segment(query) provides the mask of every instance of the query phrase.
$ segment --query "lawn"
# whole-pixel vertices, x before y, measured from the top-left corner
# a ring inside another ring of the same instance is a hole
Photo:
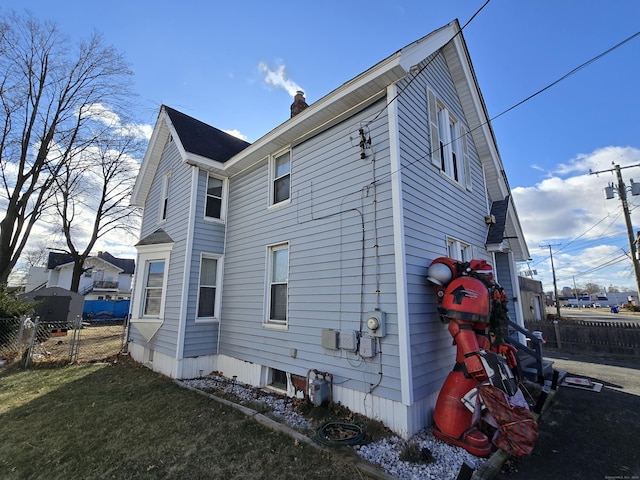
[[[355,465],[353,453],[346,447],[328,453],[265,427],[234,409],[179,386],[169,379],[137,365],[124,357],[114,363],[72,365],[61,368],[41,368],[23,369],[20,364],[13,364],[0,369],[0,470],[2,479],[190,479],[351,479],[368,478]]]

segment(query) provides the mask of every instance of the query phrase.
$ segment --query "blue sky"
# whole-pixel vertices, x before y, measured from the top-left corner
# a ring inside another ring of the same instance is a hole
[[[164,103],[223,130],[235,130],[253,142],[288,118],[291,96],[285,88],[268,84],[265,71],[284,72],[291,87],[302,87],[310,104],[406,45],[457,18],[464,25],[486,0],[272,2],[254,1],[221,2],[186,0],[83,2],[75,0],[3,0],[2,10],[30,11],[37,19],[55,21],[63,32],[78,40],[97,30],[127,57],[135,74],[140,123],[154,124],[160,105]],[[532,256],[531,266],[548,291],[552,288],[548,251],[538,246],[552,243],[559,288],[592,282],[604,285],[635,286],[630,262],[623,254],[629,249],[618,199],[605,201],[602,190],[614,178],[611,174],[589,175],[589,170],[609,170],[613,162],[624,165],[640,164],[640,36],[636,38],[544,92],[493,121],[497,142]],[[492,0],[463,31],[489,114],[494,117],[640,30],[640,2],[633,0],[517,0]],[[633,224],[640,228],[640,198],[631,202]],[[626,182],[635,176],[640,182],[640,167],[622,170]],[[599,267],[614,260],[612,267]]]

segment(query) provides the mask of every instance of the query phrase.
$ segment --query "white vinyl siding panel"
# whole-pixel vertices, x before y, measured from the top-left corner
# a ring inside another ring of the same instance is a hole
[[[398,400],[400,393],[393,242],[393,234],[386,117],[383,113],[369,128],[376,155],[376,176],[382,178],[375,191],[377,202],[373,202],[371,157],[361,160],[359,144],[351,138],[359,125],[385,107],[381,101],[352,118],[291,149],[291,203],[265,213],[269,191],[268,159],[230,179],[221,328],[219,353],[303,376],[312,368],[333,373],[335,382],[345,382],[343,386],[366,392],[379,381],[380,356],[360,363],[354,354],[322,349],[320,332],[325,329],[360,331],[363,313],[378,306],[387,313],[387,336],[382,339],[382,378],[375,394]],[[286,330],[263,327],[265,315],[265,247],[285,242],[289,243],[288,314]],[[289,354],[293,347],[299,352],[295,360]],[[373,246],[376,240],[379,246],[377,259]],[[377,299],[375,291],[379,286],[380,292]],[[377,237],[372,229],[377,224]]]
[[[467,141],[468,173],[472,188],[464,189],[440,173],[438,165],[430,153],[438,147],[430,144],[432,126],[428,114],[432,92],[445,103],[466,130],[466,121],[445,61],[441,54],[437,54],[432,63],[403,93],[398,104],[401,160],[403,164],[403,194],[409,322],[414,393],[416,401],[438,391],[454,363],[455,349],[451,345],[451,338],[436,312],[437,302],[432,288],[426,283],[425,274],[430,261],[438,257],[447,255],[447,237],[453,237],[471,245],[482,255],[487,230],[483,220],[486,210],[482,171],[472,141]]]

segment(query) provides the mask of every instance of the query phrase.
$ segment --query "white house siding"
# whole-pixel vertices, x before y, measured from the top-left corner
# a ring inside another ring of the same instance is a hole
[[[153,181],[145,206],[140,238],[144,238],[161,227],[174,241],[174,245],[171,251],[168,274],[168,283],[166,289],[165,314],[163,324],[148,345],[144,339],[137,331],[133,321],[130,336],[130,340],[154,350],[154,357],[156,352],[175,358],[179,323],[182,292],[182,282],[184,266],[184,258],[188,232],[184,222],[190,214],[189,207],[190,195],[184,193],[191,191],[191,167],[182,163],[178,150],[174,142],[170,142],[165,148]],[[159,217],[160,199],[162,191],[162,180],[165,174],[171,172],[169,187],[168,215],[166,221],[159,223]],[[142,276],[145,266],[136,262]]]
[[[204,214],[208,173],[201,169],[198,174],[196,203],[194,213],[195,221],[190,268],[189,288],[188,293],[184,345],[184,357],[195,357],[205,355],[211,355],[217,353],[218,334],[219,328],[218,322],[209,321],[205,322],[196,322],[199,283],[200,261],[202,253],[223,255],[224,251],[225,226],[222,222],[205,220]],[[219,279],[218,289],[223,285],[222,279]]]
[[[453,366],[455,350],[451,345],[451,339],[445,326],[440,322],[436,309],[437,304],[433,288],[426,282],[426,269],[434,258],[447,255],[446,237],[450,236],[474,246],[474,257],[490,259],[484,248],[487,229],[483,219],[486,213],[485,188],[482,182],[482,170],[473,142],[468,143],[472,186],[471,190],[462,188],[443,174],[432,164],[430,154],[427,94],[427,87],[431,88],[463,124],[467,124],[444,58],[441,54],[436,54],[429,65],[398,98],[398,120],[400,136],[400,154],[402,166],[402,177],[408,306],[413,393],[414,402],[421,412],[414,412],[414,421],[429,423],[432,409],[444,379]],[[406,85],[405,81],[400,83],[399,90]],[[420,424],[409,428],[419,428]]]
[[[268,209],[269,180],[267,159],[231,179],[225,254],[225,272],[219,354],[304,376],[312,369],[330,373],[339,387],[369,393],[372,385],[376,386],[372,394],[396,401],[400,400],[400,380],[390,179],[388,130],[384,102],[379,102],[345,121],[293,148],[291,174],[292,199],[289,204]],[[284,330],[262,326],[265,315],[265,265],[267,246],[289,241],[289,295],[288,328]],[[343,350],[324,350],[321,344],[321,329],[354,331],[367,330],[362,324],[363,313],[378,307],[387,314],[387,334],[381,341],[381,354],[366,360]],[[373,141],[365,160],[360,158],[358,128],[382,111],[381,115],[366,129]],[[375,153],[375,173],[372,168],[372,157]],[[371,184],[377,179],[375,191]]]

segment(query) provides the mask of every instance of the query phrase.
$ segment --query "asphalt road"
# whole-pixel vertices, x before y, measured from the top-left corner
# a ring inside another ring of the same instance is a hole
[[[519,460],[508,462],[498,478],[508,480],[578,479],[583,480],[640,480],[640,449],[638,445],[640,437],[640,359],[618,359],[588,355],[573,354],[547,349],[544,356],[553,361],[555,370],[566,371],[567,375],[586,378],[603,385],[601,391],[597,392],[564,386],[559,387],[553,400],[538,422],[539,431],[534,450],[530,455]]]

